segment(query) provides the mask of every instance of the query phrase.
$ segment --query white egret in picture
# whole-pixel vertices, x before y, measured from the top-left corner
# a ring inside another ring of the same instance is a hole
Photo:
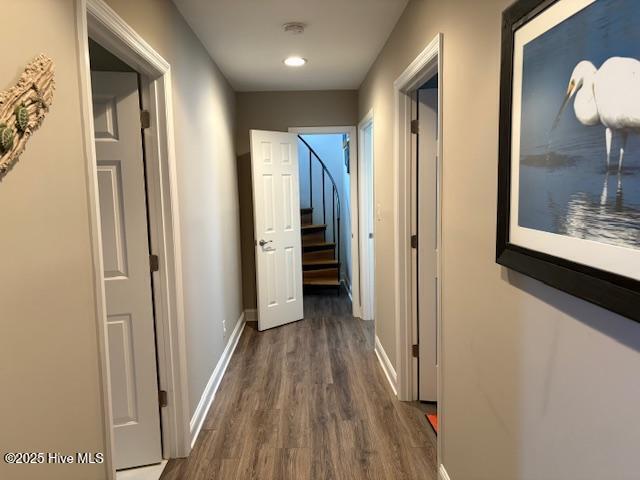
[[[572,73],[568,86],[565,98],[554,122],[553,129],[558,125],[565,108],[571,99],[575,96],[574,107],[575,115],[579,122],[586,126],[601,124],[605,127],[606,164],[610,165],[612,139],[614,133],[619,133],[621,137],[621,142],[618,160],[618,170],[622,169],[622,163],[627,140],[630,133],[637,133],[640,128],[640,61],[632,58],[612,57],[605,61],[602,66],[598,69],[589,61],[584,60],[578,63]]]

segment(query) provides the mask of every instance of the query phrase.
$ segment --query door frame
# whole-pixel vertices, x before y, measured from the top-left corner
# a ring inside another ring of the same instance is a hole
[[[348,134],[350,139],[349,150],[349,155],[350,159],[349,163],[350,175],[349,181],[350,209],[350,217],[352,238],[351,241],[351,274],[352,272],[351,284],[352,316],[361,318],[362,314],[360,289],[361,287],[359,262],[359,228],[353,229],[354,225],[358,225],[358,202],[353,202],[354,198],[358,199],[358,147],[357,128],[354,126],[311,126],[309,127],[289,127],[288,131],[292,133],[303,134]],[[353,268],[356,264],[359,268]]]
[[[443,316],[442,300],[443,294],[442,192],[443,178],[443,137],[442,110],[443,88],[443,37],[440,32],[394,81],[394,174],[395,196],[394,201],[396,250],[395,265],[395,315],[397,336],[396,351],[398,398],[406,401],[417,400],[417,362],[412,355],[412,346],[416,340],[417,326],[413,311],[412,276],[415,268],[410,239],[412,232],[412,222],[415,211],[412,195],[412,138],[410,128],[415,101],[411,94],[434,75],[438,74],[438,172],[437,185],[440,200],[437,211],[439,254],[437,258],[438,286],[437,337],[437,358],[438,368],[437,389],[439,433],[437,438],[438,450],[438,468],[441,469],[441,452],[445,422],[445,408],[443,400],[443,364],[442,360]]]
[[[358,178],[357,185],[358,195],[357,208],[359,220],[358,229],[363,234],[359,236],[360,259],[359,272],[361,278],[360,285],[360,295],[361,317],[370,320],[375,320],[375,297],[371,293],[375,294],[375,249],[370,249],[367,239],[365,222],[367,218],[371,219],[371,225],[375,245],[375,188],[372,188],[370,205],[363,196],[365,190],[361,188],[361,182],[365,181],[364,172],[371,171],[371,185],[374,186],[375,150],[373,146],[375,135],[374,113],[372,108],[361,120],[358,125]],[[371,128],[372,143],[371,156],[371,169],[364,169],[365,154],[364,156],[363,131],[370,126]],[[374,274],[374,281],[372,285],[368,282],[370,269]]]
[[[152,274],[156,330],[159,388],[168,392],[168,406],[161,409],[163,459],[187,456],[191,449],[186,348],[184,317],[180,231],[174,138],[171,66],[112,9],[102,0],[76,0],[77,46],[80,57],[79,71],[83,121],[82,125],[86,163],[87,194],[90,207],[89,211],[99,355],[105,423],[105,456],[109,478],[115,479],[111,394],[106,325],[106,302],[103,276],[102,245],[97,180],[96,155],[93,134],[94,130],[88,41],[90,37],[139,72],[142,78],[141,95],[143,107],[151,113],[151,127],[144,130],[149,226],[151,249],[159,258],[159,271]]]

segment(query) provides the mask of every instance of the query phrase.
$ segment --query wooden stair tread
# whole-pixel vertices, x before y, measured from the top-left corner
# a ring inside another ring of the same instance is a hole
[[[329,278],[311,278],[303,280],[303,285],[316,286],[340,286],[340,281],[334,278],[333,279]]]
[[[301,224],[301,229],[303,232],[308,231],[327,229],[327,224],[303,224],[302,226]]]
[[[315,243],[311,243],[303,244],[302,246],[303,250],[316,249],[328,249],[335,248],[335,243],[333,242],[313,242]]]
[[[335,257],[335,249],[317,249],[313,250],[303,251],[302,258],[303,262],[309,261],[320,260],[326,261],[329,260],[333,260]]]
[[[312,260],[307,260],[302,262],[303,268],[304,266],[308,266],[327,265],[329,269],[330,268],[337,266],[339,262],[335,259],[314,259]]]
[[[300,208],[301,214],[305,214],[312,213],[313,212],[313,208],[305,207],[307,208]]]

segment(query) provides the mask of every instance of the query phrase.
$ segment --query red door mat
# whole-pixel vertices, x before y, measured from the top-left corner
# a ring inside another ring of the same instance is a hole
[[[437,435],[438,431],[438,419],[437,414],[425,414],[426,417],[429,423],[432,427]]]

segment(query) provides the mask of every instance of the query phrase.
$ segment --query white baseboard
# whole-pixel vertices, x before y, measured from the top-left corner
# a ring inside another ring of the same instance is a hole
[[[375,352],[392,389],[395,395],[397,396],[397,376],[396,372],[391,363],[377,335],[376,334],[375,341]]]
[[[248,322],[256,322],[257,320],[257,309],[245,309],[245,321]]]
[[[439,480],[451,480],[443,464],[440,464],[438,471]]]
[[[246,323],[246,314],[243,312],[237,322],[235,327],[219,360],[206,386],[192,418],[190,422],[191,444],[192,448],[201,429],[226,370],[239,340]]]

